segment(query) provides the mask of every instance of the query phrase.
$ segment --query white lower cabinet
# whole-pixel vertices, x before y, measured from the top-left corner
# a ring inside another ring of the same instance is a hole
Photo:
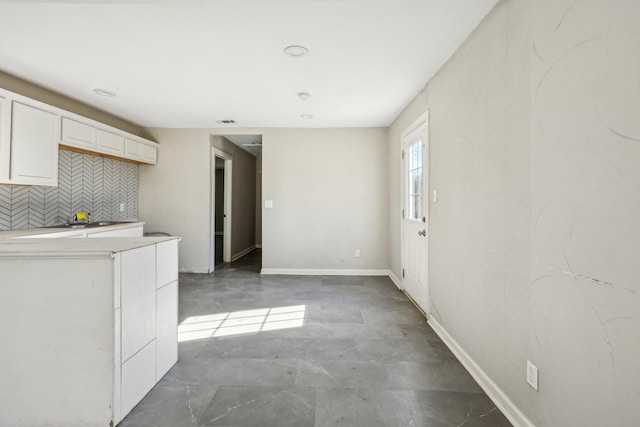
[[[117,304],[117,307],[114,311],[115,334],[114,335],[114,374],[113,397],[113,422],[115,423],[119,422],[122,418],[121,414],[122,412],[121,404],[122,400],[121,396],[122,392],[122,373],[121,369],[122,365],[121,354],[121,310]],[[115,273],[120,274],[119,266]],[[119,294],[118,296],[118,305],[119,303]]]
[[[146,238],[84,239],[9,239],[0,242],[0,333],[2,339],[0,379],[0,426],[97,427],[116,426],[153,387],[177,360],[178,281],[157,283],[158,251],[163,262],[177,263],[177,238],[150,237]]]
[[[120,377],[120,391],[116,389],[115,396],[120,395],[117,405],[114,401],[114,423],[120,422],[169,370],[177,362],[178,354],[177,334],[178,318],[178,286],[177,267],[174,280],[166,285],[166,265],[178,264],[178,240],[174,239],[123,252],[116,259],[115,266],[120,265],[120,287],[113,293],[119,296],[119,303],[115,301],[115,316],[120,318],[121,326],[116,332],[118,343],[115,358],[116,362],[115,375]]]

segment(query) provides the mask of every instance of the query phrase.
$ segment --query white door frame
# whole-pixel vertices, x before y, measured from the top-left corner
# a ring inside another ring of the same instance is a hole
[[[400,236],[401,252],[401,269],[406,265],[408,256],[406,252],[405,243],[405,224],[403,212],[406,207],[406,203],[405,199],[406,193],[405,187],[406,183],[405,164],[405,160],[402,154],[405,148],[405,139],[422,125],[426,125],[425,134],[425,140],[423,169],[424,179],[427,183],[423,191],[423,196],[424,210],[426,219],[425,228],[429,233],[429,218],[430,214],[429,205],[430,196],[429,169],[429,111],[427,110],[422,114],[409,126],[401,133],[400,144],[400,171],[401,175],[400,186],[401,203],[400,228],[401,232]],[[429,258],[428,243],[429,234],[427,234],[427,245],[426,249],[427,259],[425,260],[427,273],[424,281],[426,288],[426,300],[425,307],[418,306],[417,302],[413,301],[428,317],[430,309],[430,301],[428,275],[429,267],[428,262]],[[403,290],[406,294],[405,278],[401,271],[401,282]]]
[[[215,268],[215,172],[216,157],[221,158],[225,161],[224,174],[224,213],[223,228],[224,232],[223,243],[223,261],[227,263],[232,261],[231,247],[232,229],[232,186],[233,156],[217,148],[213,147],[213,151],[211,161],[211,208],[210,231],[210,264],[209,271],[212,272]]]

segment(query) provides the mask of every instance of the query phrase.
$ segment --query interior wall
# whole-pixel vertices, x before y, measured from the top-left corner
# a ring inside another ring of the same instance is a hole
[[[530,286],[530,181],[528,1],[513,0],[499,3],[444,66],[390,127],[389,155],[391,159],[393,179],[390,183],[392,213],[392,268],[395,275],[401,278],[400,239],[401,180],[400,171],[400,134],[428,108],[429,115],[430,188],[429,193],[429,266],[430,314],[481,368],[520,408],[539,422],[535,407],[536,393],[525,383],[526,358],[532,356],[526,346],[531,327]],[[434,203],[432,193],[438,191],[438,201]]]
[[[263,134],[262,190],[264,199],[274,200],[274,209],[263,209],[263,266],[270,268],[310,269],[365,269],[386,270],[388,266],[388,207],[386,143],[386,129],[249,129],[233,128],[235,134]],[[148,230],[165,231],[181,237],[180,271],[207,272],[209,263],[210,197],[210,150],[212,135],[229,134],[228,129],[169,129],[151,128],[144,131],[161,144],[157,166],[140,169],[140,219],[146,221]],[[362,251],[362,258],[354,258],[355,248]]]
[[[640,369],[634,368],[640,349],[640,287],[636,256],[640,251],[640,143],[640,129],[636,115],[640,109],[640,52],[638,48],[640,5],[636,2],[510,0],[499,3],[457,52],[390,127],[388,152],[390,159],[390,266],[400,278],[400,133],[428,107],[430,120],[430,190],[438,190],[438,203],[430,202],[429,276],[433,317],[535,426],[568,426],[634,425],[640,416]],[[539,392],[530,388],[525,380],[527,358],[539,367]]]
[[[53,91],[34,84],[25,80],[0,71],[0,87],[19,94],[77,114],[140,136],[141,131],[140,127],[128,121]]]
[[[623,0],[593,1],[546,0],[533,2],[531,59],[532,117],[532,266],[533,270],[532,289],[533,330],[530,339],[531,353],[540,367],[542,387],[538,397],[545,414],[543,425],[618,426],[636,426],[640,417],[640,370],[637,365],[640,354],[640,141],[640,2]]]
[[[386,147],[386,128],[363,129],[270,129],[263,134],[263,199],[273,201],[273,209],[263,209],[263,269],[287,269],[386,270],[388,266],[388,186]],[[355,258],[355,249],[361,249],[361,258]]]
[[[256,219],[255,215],[256,205],[256,158],[227,139],[222,136],[211,136],[213,146],[233,156],[232,177],[232,201],[231,214],[232,218],[231,233],[231,253],[233,259],[244,251],[255,248],[255,229]]]
[[[210,133],[208,129],[173,129],[149,128],[144,131],[160,144],[158,160],[156,166],[140,168],[139,175],[140,182],[139,219],[146,222],[146,231],[163,231],[181,237],[179,255],[179,271],[203,273],[209,272],[210,257],[211,203],[211,152]]]

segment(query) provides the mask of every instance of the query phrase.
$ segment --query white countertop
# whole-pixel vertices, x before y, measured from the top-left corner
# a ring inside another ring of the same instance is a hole
[[[0,258],[30,258],[34,257],[57,258],[111,257],[115,253],[129,250],[174,239],[179,239],[179,237],[110,237],[90,239],[68,238],[53,238],[8,239],[0,240]]]
[[[117,230],[140,226],[145,224],[145,222],[138,221],[134,222],[124,222],[112,225],[86,228],[51,227],[43,228],[34,228],[0,231],[0,241],[7,239],[45,235],[50,235],[48,237],[66,237],[89,231],[94,232]]]

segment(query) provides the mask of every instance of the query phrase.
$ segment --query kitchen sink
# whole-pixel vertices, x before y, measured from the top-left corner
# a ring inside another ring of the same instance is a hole
[[[130,223],[130,221],[98,221],[100,222],[84,223],[69,223],[61,224],[53,226],[45,227],[48,228],[63,228],[78,229],[91,228],[105,226],[113,225]]]

